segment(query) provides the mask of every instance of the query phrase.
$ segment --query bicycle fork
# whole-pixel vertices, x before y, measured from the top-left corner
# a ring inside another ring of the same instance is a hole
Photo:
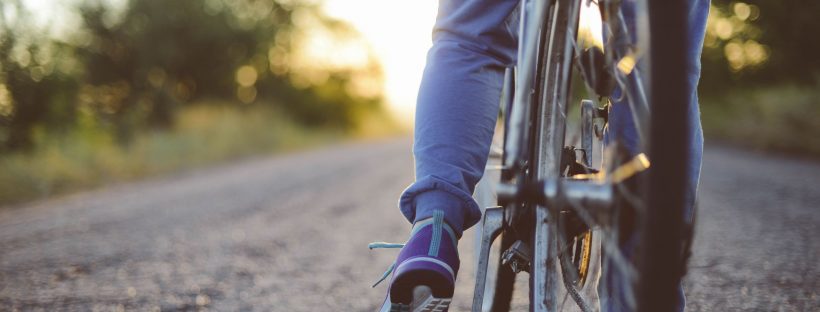
[[[488,265],[490,258],[490,251],[493,242],[500,234],[504,225],[504,208],[498,207],[486,208],[483,218],[483,223],[478,261],[476,269],[476,281],[473,300],[472,312],[483,312],[484,294],[487,277]]]

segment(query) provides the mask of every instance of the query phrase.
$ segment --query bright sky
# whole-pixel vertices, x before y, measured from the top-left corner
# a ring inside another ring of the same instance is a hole
[[[391,109],[399,120],[406,125],[412,125],[416,97],[426,59],[426,53],[431,45],[431,32],[437,12],[437,1],[429,0],[325,0],[324,10],[327,15],[346,21],[354,26],[365,38],[373,48],[383,67],[385,74],[385,93]],[[582,28],[580,32],[589,31],[600,42],[601,32],[600,14],[596,8],[583,7],[581,17]]]
[[[371,45],[383,67],[385,78],[385,93],[392,112],[396,115],[397,119],[406,125],[412,124],[416,97],[425,63],[427,50],[431,47],[431,33],[437,11],[437,1],[429,0],[325,0],[324,10],[327,15],[346,21],[355,27]]]

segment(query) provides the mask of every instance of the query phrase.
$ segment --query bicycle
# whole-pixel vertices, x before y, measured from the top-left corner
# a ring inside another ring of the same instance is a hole
[[[508,311],[515,273],[529,271],[530,311],[555,311],[570,308],[588,311],[594,310],[599,276],[616,276],[621,284],[614,295],[628,311],[669,311],[675,308],[678,285],[685,274],[692,222],[687,221],[684,204],[684,172],[689,160],[685,149],[688,137],[684,61],[686,25],[684,0],[653,1],[635,11],[649,24],[634,41],[625,22],[620,0],[600,0],[596,2],[608,39],[601,47],[587,48],[577,37],[580,8],[594,0],[522,0],[518,64],[506,70],[501,107],[504,124],[503,148],[495,154],[500,165],[500,180],[495,186],[477,188],[477,197],[497,197],[499,206],[486,209],[481,224],[473,311],[483,311],[486,306],[495,311]],[[593,164],[594,142],[600,145],[615,87],[628,101],[640,140],[640,153],[632,155],[624,151],[616,137],[597,168]],[[573,70],[579,75],[591,100],[581,100],[580,148],[566,144],[568,108],[572,97]],[[499,234],[502,238],[496,280],[486,289],[491,246]],[[636,67],[639,62],[650,66],[648,76]]]

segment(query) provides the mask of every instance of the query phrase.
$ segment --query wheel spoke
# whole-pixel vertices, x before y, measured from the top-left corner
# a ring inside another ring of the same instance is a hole
[[[614,261],[624,273],[628,276],[630,281],[635,281],[638,275],[636,269],[623,254],[617,244],[613,239],[614,235],[609,234],[614,230],[612,229],[608,229],[604,226],[597,223],[593,217],[588,212],[588,211],[577,203],[570,201],[567,202],[584,222],[592,229],[599,229],[603,231],[602,246],[607,254],[612,255]]]

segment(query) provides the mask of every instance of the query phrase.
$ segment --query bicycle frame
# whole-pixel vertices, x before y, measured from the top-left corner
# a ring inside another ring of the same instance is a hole
[[[559,277],[548,273],[558,257],[555,234],[554,211],[566,208],[586,210],[581,212],[588,216],[600,216],[612,208],[614,199],[612,182],[562,179],[559,173],[565,133],[567,94],[569,76],[572,65],[573,46],[562,42],[576,41],[577,29],[568,25],[577,25],[581,0],[522,0],[516,77],[513,92],[504,92],[502,103],[511,102],[502,165],[502,180],[496,189],[501,207],[487,208],[483,218],[472,312],[482,312],[490,249],[493,241],[511,222],[519,212],[514,204],[526,201],[535,205],[535,222],[531,272],[533,280],[531,287],[533,312],[554,311],[557,306],[555,291],[559,285]],[[613,73],[625,94],[631,108],[642,145],[646,137],[647,125],[645,121],[649,111],[640,73],[632,65],[629,71],[613,68]],[[626,24],[618,6],[619,0],[608,2],[604,19],[615,40],[607,44],[615,60],[630,58],[634,61],[638,58],[628,37]],[[523,170],[527,165],[526,144],[533,142],[547,151],[542,158],[528,160],[537,162],[536,182],[526,181]],[[530,137],[531,131],[530,115],[536,100],[543,100],[542,111],[538,112],[544,121],[533,133],[538,136],[534,142]],[[539,77],[544,86],[536,86],[540,56],[561,62],[547,62],[547,66],[569,65],[564,68],[548,68],[543,73],[554,73],[548,77]],[[583,129],[582,145],[586,149],[591,148],[592,131]],[[541,51],[541,40],[549,40],[547,51]],[[592,125],[584,119],[584,129]],[[567,205],[568,201],[582,205]],[[508,72],[506,81],[513,76]],[[586,118],[592,118],[591,114],[585,113]],[[570,13],[562,16],[561,11]],[[505,81],[505,88],[511,83]],[[586,156],[587,165],[591,162]]]

